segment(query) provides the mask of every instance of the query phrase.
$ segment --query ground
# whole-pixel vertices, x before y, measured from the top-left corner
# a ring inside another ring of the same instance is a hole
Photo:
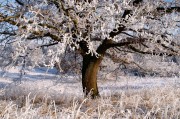
[[[25,71],[25,75],[19,79],[20,75],[17,68],[10,68],[6,73],[1,70],[0,87],[0,118],[9,119],[13,118],[24,119],[55,118],[74,119],[101,118],[99,119],[122,118],[180,118],[180,78],[176,77],[167,78],[165,77],[145,77],[119,76],[115,78],[110,80],[106,80],[102,79],[98,80],[98,84],[101,97],[97,99],[93,100],[83,97],[81,82],[80,77],[76,75],[68,74],[61,74],[57,75],[58,72],[54,69],[49,69],[47,72],[46,68],[37,68]]]

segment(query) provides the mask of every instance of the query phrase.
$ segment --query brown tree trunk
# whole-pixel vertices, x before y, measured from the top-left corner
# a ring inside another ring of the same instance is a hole
[[[84,57],[83,55],[83,59],[82,74],[82,81],[83,91],[85,95],[86,96],[90,95],[92,99],[93,98],[99,97],[99,93],[97,83],[97,75],[99,68],[99,66],[102,60],[102,57],[97,58],[97,57],[89,55],[85,55]]]

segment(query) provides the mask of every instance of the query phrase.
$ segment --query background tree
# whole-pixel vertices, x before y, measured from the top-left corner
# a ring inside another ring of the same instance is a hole
[[[97,75],[99,68],[104,56],[112,56],[112,49],[114,53],[123,52],[128,52],[144,54],[150,54],[162,56],[164,55],[171,56],[179,56],[180,52],[179,36],[180,18],[180,6],[178,1],[176,0],[170,2],[166,2],[162,0],[155,1],[149,0],[90,0],[86,1],[76,0],[17,0],[9,2],[7,1],[1,3],[0,8],[0,22],[1,28],[0,33],[2,47],[12,46],[14,48],[12,52],[12,61],[16,61],[20,57],[30,56],[31,54],[39,49],[46,47],[53,46],[53,49],[49,50],[48,53],[51,57],[48,66],[53,66],[60,56],[64,53],[68,47],[82,55],[82,81],[83,91],[86,95],[90,94],[93,98],[99,95],[97,84]]]

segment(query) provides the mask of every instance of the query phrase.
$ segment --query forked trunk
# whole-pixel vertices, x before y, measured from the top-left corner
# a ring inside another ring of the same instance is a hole
[[[82,81],[83,91],[85,95],[86,96],[90,95],[92,97],[90,98],[95,98],[99,96],[99,93],[97,83],[97,75],[99,68],[99,66],[102,60],[102,57],[97,58],[97,57],[89,55],[85,55],[84,57],[83,55],[83,60],[82,75]]]

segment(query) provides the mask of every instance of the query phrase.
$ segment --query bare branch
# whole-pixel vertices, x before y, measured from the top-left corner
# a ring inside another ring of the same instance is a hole
[[[17,34],[14,32],[2,31],[4,32],[0,32],[0,34],[7,35],[11,35],[15,36]]]
[[[133,3],[134,6],[139,4],[143,2],[143,0],[134,0]]]
[[[16,19],[20,17],[20,14],[16,14],[15,16],[4,16],[1,12],[0,14],[0,22],[6,22],[16,26],[20,26],[21,25],[17,22],[11,19]]]
[[[145,38],[127,38],[125,39],[124,39],[117,43],[118,42],[112,42],[110,45],[110,47],[117,47],[126,46],[132,44],[137,44],[142,43],[148,40]]]
[[[141,54],[148,54],[160,56],[178,56],[179,54],[171,52],[158,52],[154,50],[152,51],[154,52],[148,51],[143,51],[134,47],[135,46],[129,45],[128,48],[131,49],[131,50]]]
[[[123,30],[124,31],[126,27],[123,25],[119,25],[118,29],[115,29],[109,33],[109,36],[112,38],[116,37],[115,36],[120,34],[120,32],[121,34]]]
[[[24,3],[23,2],[19,0],[15,0],[19,5],[24,6]]]
[[[55,45],[59,44],[57,43],[59,42],[54,42],[56,43],[42,45],[39,47],[47,47]]]
[[[157,10],[159,12],[172,13],[173,11],[180,12],[180,7],[176,6],[174,7],[170,7],[166,8],[162,7],[158,7]]]

